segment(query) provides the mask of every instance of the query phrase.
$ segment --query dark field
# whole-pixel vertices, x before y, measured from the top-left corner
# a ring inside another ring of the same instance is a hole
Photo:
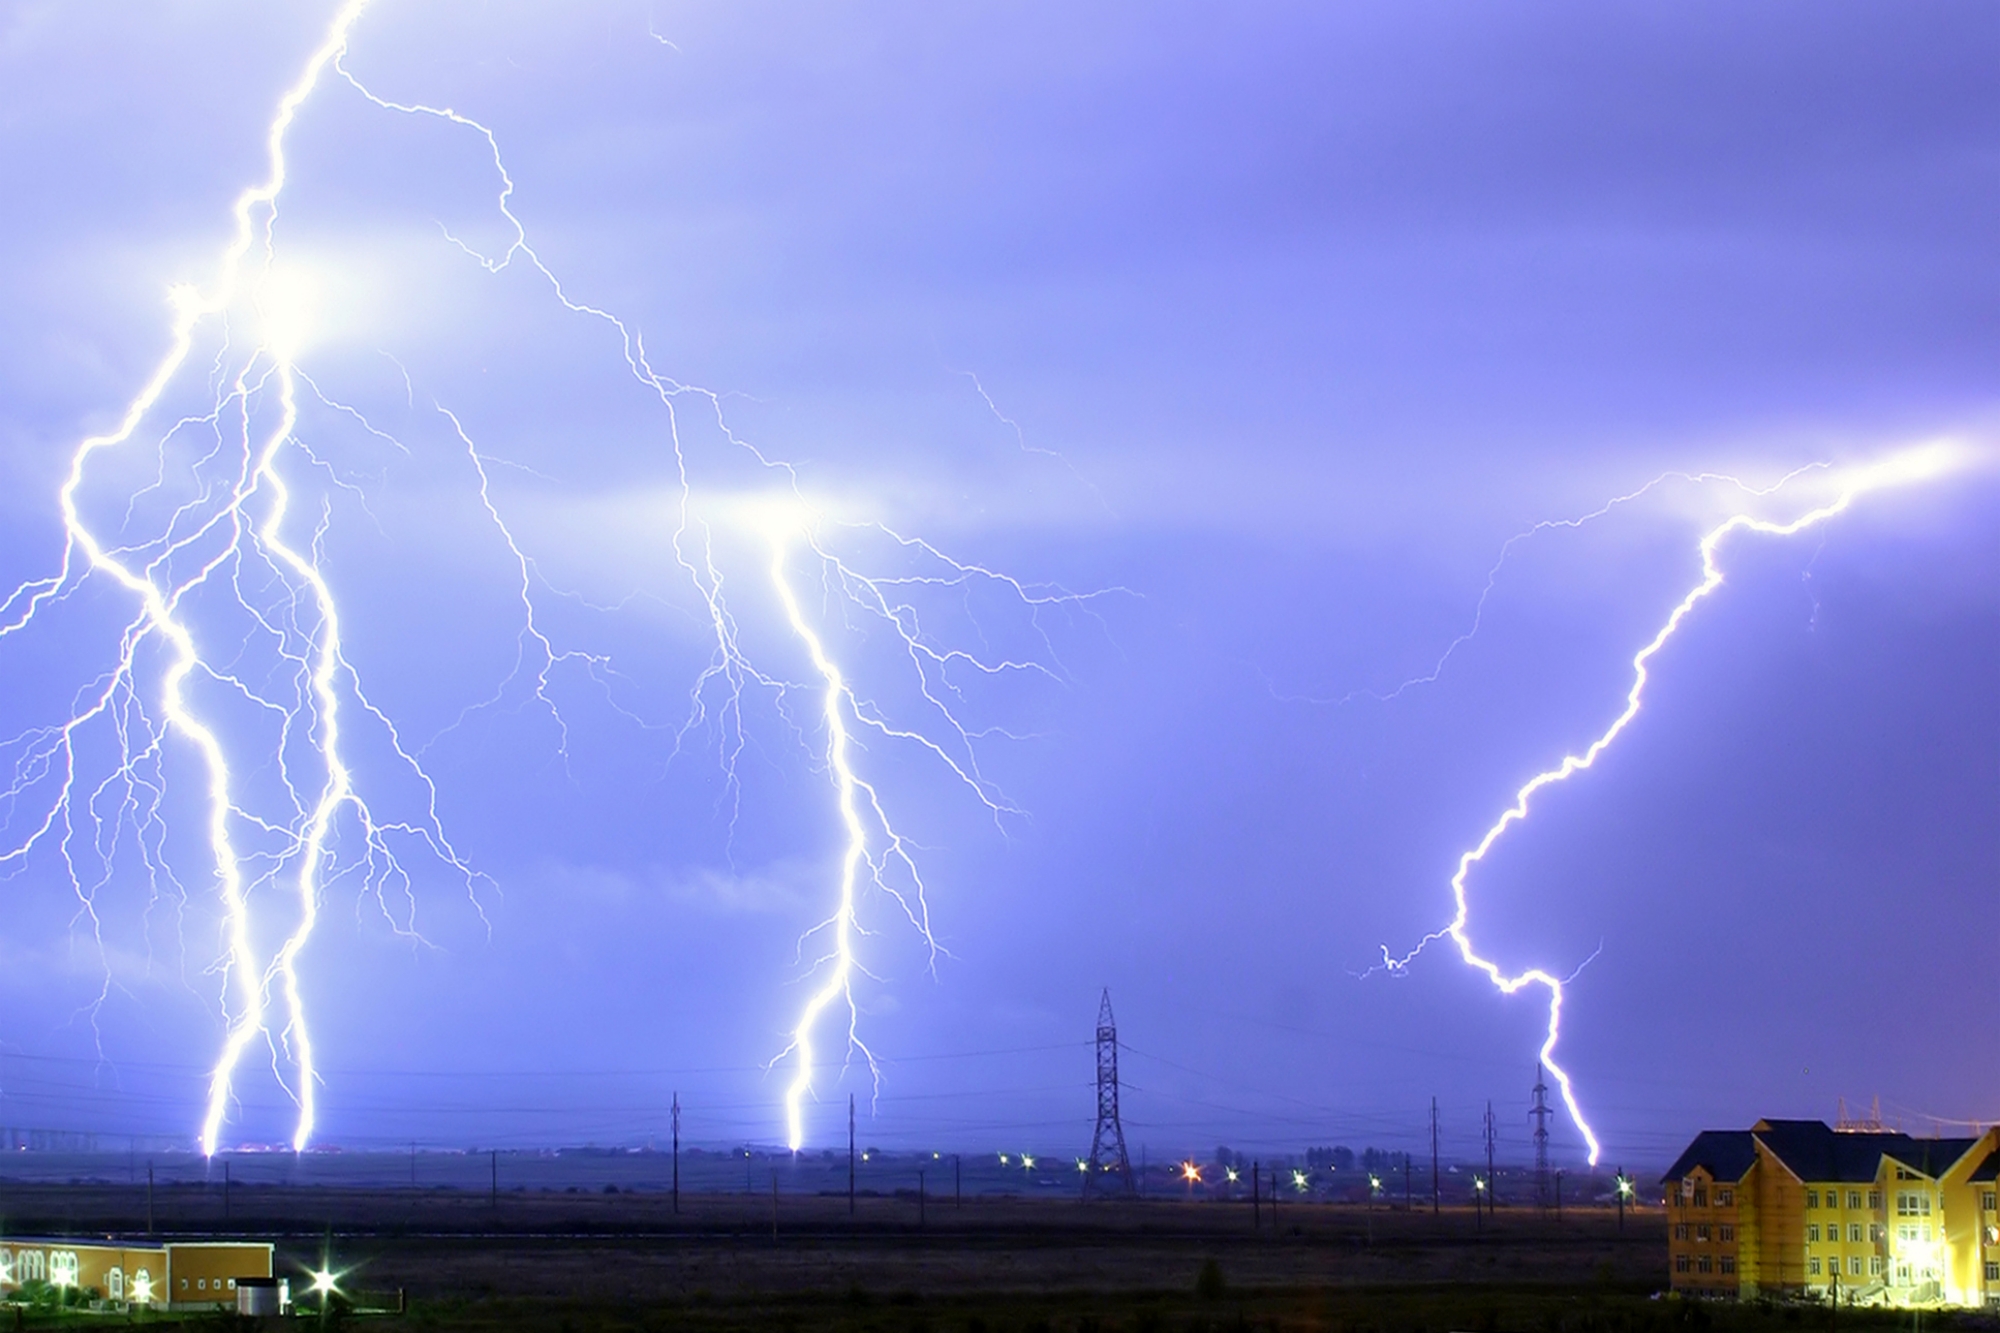
[[[1663,1222],[1656,1210],[1629,1214],[1622,1230],[1610,1210],[1567,1210],[1561,1222],[1513,1208],[1478,1226],[1473,1212],[1288,1202],[1256,1228],[1248,1202],[1097,1202],[1028,1198],[860,1198],[852,1218],[845,1197],[781,1196],[761,1195],[684,1194],[677,1216],[669,1196],[653,1193],[485,1193],[270,1185],[232,1190],[226,1227],[219,1189],[161,1189],[154,1200],[160,1231],[181,1235],[228,1234],[273,1239],[297,1289],[326,1246],[357,1308],[337,1321],[371,1329],[713,1329],[948,1331],[1256,1329],[1607,1330],[1681,1327],[1815,1329],[1829,1325],[1826,1310],[1740,1308],[1655,1299],[1666,1278]],[[0,1183],[5,1230],[12,1235],[144,1233],[145,1186]],[[1841,1328],[1908,1327],[1911,1320],[1840,1311]],[[127,1326],[125,1317],[69,1315],[64,1327]]]

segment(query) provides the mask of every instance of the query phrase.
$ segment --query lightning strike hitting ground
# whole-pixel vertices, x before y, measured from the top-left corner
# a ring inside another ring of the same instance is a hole
[[[1450,882],[1456,911],[1447,925],[1423,938],[1408,953],[1396,958],[1384,947],[1382,969],[1404,972],[1430,944],[1449,937],[1465,963],[1481,972],[1504,994],[1513,994],[1529,986],[1541,986],[1549,992],[1548,1024],[1539,1057],[1556,1079],[1564,1105],[1587,1146],[1589,1163],[1597,1165],[1602,1145],[1581,1109],[1570,1074],[1555,1060],[1566,980],[1537,967],[1509,975],[1499,964],[1478,954],[1469,930],[1468,878],[1474,866],[1485,860],[1509,827],[1527,819],[1536,794],[1594,766],[1597,760],[1638,717],[1653,661],[1698,605],[1724,584],[1718,552],[1726,539],[1741,531],[1785,538],[1832,520],[1869,491],[1930,480],[1963,463],[1966,452],[1954,444],[1942,443],[1905,450],[1869,467],[1828,471],[1819,481],[1833,497],[1784,522],[1739,512],[1709,530],[1699,542],[1702,577],[1674,607],[1652,639],[1632,659],[1633,678],[1622,711],[1580,754],[1566,754],[1559,764],[1534,775],[1516,791],[1513,802],[1460,859]],[[1799,469],[1770,488],[1748,491],[1759,498],[1777,496],[1810,469]]]
[[[573,298],[535,249],[511,205],[514,183],[493,130],[456,110],[384,99],[337,59],[339,73],[370,103],[384,110],[445,121],[481,136],[499,182],[494,206],[512,233],[506,251],[490,256],[451,236],[452,244],[492,274],[524,259],[568,312],[601,322],[615,333],[626,369],[663,407],[678,498],[670,545],[680,569],[701,599],[712,635],[711,656],[691,689],[689,712],[676,730],[676,754],[701,729],[713,728],[733,824],[740,795],[736,766],[746,744],[744,708],[748,691],[764,690],[781,711],[788,693],[808,689],[752,661],[718,561],[716,527],[746,527],[770,544],[769,580],[792,634],[806,652],[820,685],[825,762],[844,835],[833,913],[800,940],[830,939],[829,949],[808,965],[818,979],[774,1065],[791,1059],[796,1071],[784,1094],[787,1143],[796,1151],[804,1142],[803,1103],[812,1093],[817,1066],[812,1033],[830,1006],[846,1006],[848,1045],[879,1079],[878,1065],[860,1035],[852,981],[863,970],[856,957],[860,889],[872,886],[894,902],[927,947],[933,968],[943,950],[932,930],[927,893],[910,845],[895,828],[875,786],[858,776],[852,757],[854,725],[911,746],[942,766],[998,821],[1020,813],[980,771],[976,742],[989,736],[1022,739],[999,727],[969,728],[950,701],[963,693],[950,677],[954,669],[991,677],[1025,672],[1060,680],[1055,649],[1038,616],[1051,607],[1077,608],[1118,588],[1077,593],[1051,585],[1030,585],[985,566],[957,561],[930,543],[872,521],[839,526],[887,539],[901,557],[927,566],[929,572],[871,576],[833,554],[815,535],[821,527],[803,494],[797,470],[732,433],[716,392],[666,377],[651,367],[640,334],[615,313]],[[806,615],[789,579],[788,556],[801,544],[818,560],[828,597],[890,630],[904,651],[914,688],[937,731],[893,724],[882,708],[857,693]],[[976,583],[995,589],[1028,613],[1033,636],[1048,659],[989,657],[935,642],[906,592],[915,588],[950,593]],[[771,492],[722,502],[712,521],[704,517],[676,407],[691,397],[727,443],[778,484]],[[525,618],[522,640],[538,653],[534,695],[561,721],[549,694],[549,673],[560,660],[575,660],[608,672],[605,659],[557,647],[536,624],[531,563],[490,492],[486,463],[455,414],[446,412],[478,475],[481,503],[519,565]]]
[[[31,729],[10,743],[15,777],[0,799],[8,828],[29,812],[28,831],[0,849],[0,870],[15,867],[53,841],[86,921],[98,925],[98,893],[125,856],[136,857],[155,897],[187,897],[166,857],[166,751],[184,742],[201,760],[207,857],[221,907],[224,1044],[210,1076],[200,1144],[218,1150],[246,1056],[262,1042],[297,1111],[290,1143],[301,1151],[315,1132],[318,1094],[303,961],[330,884],[352,874],[398,932],[417,939],[414,886],[390,839],[409,840],[461,880],[478,908],[480,877],[446,838],[436,814],[438,791],[390,719],[369,701],[342,649],[343,612],[321,555],[336,493],[354,490],[302,436],[301,404],[309,398],[405,454],[411,449],[320,389],[297,361],[313,320],[282,280],[277,234],[289,129],[330,71],[379,111],[434,120],[479,136],[498,181],[495,208],[512,233],[504,252],[488,255],[446,231],[451,246],[495,275],[522,259],[568,312],[605,325],[627,370],[665,410],[665,454],[676,492],[669,546],[705,612],[711,643],[674,736],[676,756],[711,734],[734,829],[748,695],[760,691],[802,739],[818,731],[844,837],[833,912],[800,940],[829,942],[805,970],[813,989],[778,1060],[795,1062],[784,1100],[788,1142],[798,1149],[816,1073],[814,1032],[830,1007],[846,1006],[849,1050],[876,1064],[860,1036],[854,988],[864,889],[886,894],[918,933],[935,967],[940,947],[914,854],[856,761],[857,729],[944,766],[996,822],[1018,812],[980,770],[979,742],[1011,732],[961,722],[966,680],[1029,673],[1058,680],[1060,664],[1041,615],[1104,595],[1023,583],[875,522],[827,523],[803,500],[798,472],[730,433],[717,394],[656,373],[637,332],[614,313],[572,298],[534,249],[511,205],[514,186],[492,129],[451,109],[378,97],[346,65],[350,37],[368,0],[348,0],[280,102],[266,134],[268,176],[236,199],[233,234],[212,289],[177,288],[169,350],[111,432],[80,443],[59,496],[67,542],[57,574],[19,586],[0,606],[0,642],[29,630],[94,580],[110,580],[136,603],[109,660],[61,724]],[[489,464],[458,412],[439,407],[475,478],[476,500],[512,557],[521,613],[512,672],[445,730],[498,703],[520,679],[559,729],[559,753],[568,764],[568,728],[554,695],[557,668],[579,668],[601,687],[618,674],[605,654],[561,646],[537,617],[543,577],[493,487]],[[902,687],[924,718],[906,724],[856,686],[793,587],[802,552],[813,558],[825,602],[854,619],[885,626],[908,664]],[[769,585],[817,683],[807,687],[755,663],[729,600],[719,533],[744,527],[767,547]],[[204,336],[213,341],[212,402],[157,434],[158,480],[123,492],[116,474],[97,479],[125,516],[110,536],[86,494],[100,456],[133,444],[188,371]],[[971,605],[975,587],[1014,607],[1039,655],[973,654],[940,641],[919,603],[927,595]],[[705,512],[676,410],[691,395],[737,458],[776,483],[747,502],[726,496]],[[343,717],[353,712],[417,787],[417,809],[400,821],[379,821],[360,796]],[[304,474],[318,478],[325,493],[310,543],[289,536]],[[827,544],[833,532],[884,547],[894,573],[870,574]],[[114,758],[102,776],[88,771],[86,735],[107,730]],[[820,701],[814,727],[789,718],[788,697],[809,691]],[[277,805],[240,775],[269,769],[276,756]],[[190,493],[174,504],[169,479]]]

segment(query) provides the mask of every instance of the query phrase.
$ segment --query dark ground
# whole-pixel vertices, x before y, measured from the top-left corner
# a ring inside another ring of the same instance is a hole
[[[1827,1310],[1696,1305],[1655,1298],[1666,1281],[1664,1223],[1657,1210],[1634,1211],[1621,1229],[1613,1211],[1568,1209],[1561,1221],[1510,1208],[1480,1225],[1470,1209],[1414,1210],[1288,1202],[1255,1226],[1250,1204],[1159,1200],[1119,1203],[988,1197],[918,1201],[912,1196],[861,1198],[852,1218],[845,1197],[791,1196],[770,1196],[684,1194],[678,1215],[665,1194],[501,1193],[268,1186],[233,1188],[226,1207],[220,1189],[187,1186],[156,1191],[154,1216],[162,1234],[269,1237],[299,1291],[325,1248],[357,1307],[394,1309],[402,1292],[406,1313],[351,1314],[339,1322],[380,1330],[782,1329],[971,1332],[1237,1329],[1634,1330],[1695,1327],[1817,1330],[1830,1324]],[[145,1186],[0,1183],[0,1220],[8,1234],[145,1234]],[[1911,1323],[1842,1310],[1840,1328],[1903,1327]],[[72,1329],[106,1322],[74,1314],[60,1321]]]

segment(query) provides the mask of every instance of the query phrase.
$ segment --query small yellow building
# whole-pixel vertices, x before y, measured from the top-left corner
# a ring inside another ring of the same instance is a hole
[[[273,1277],[273,1245],[241,1241],[152,1243],[96,1239],[0,1239],[0,1298],[11,1297],[25,1285],[40,1282],[56,1288],[73,1288],[114,1304],[168,1310],[235,1307],[238,1279]]]
[[[1897,1132],[1836,1130],[1819,1121],[1763,1120],[1745,1131],[1708,1131],[1698,1135],[1662,1180],[1668,1218],[1670,1280],[1673,1291],[1713,1296],[1804,1296],[1870,1304],[2000,1306],[2000,1212],[1996,1212],[1996,1188],[2000,1188],[2000,1128],[1973,1138],[1917,1138]]]

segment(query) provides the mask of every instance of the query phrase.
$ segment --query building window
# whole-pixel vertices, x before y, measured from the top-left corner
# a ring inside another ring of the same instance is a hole
[[[1677,1254],[1674,1259],[1674,1268],[1677,1273],[1687,1273],[1690,1269],[1690,1257],[1685,1254]]]
[[[1706,1274],[1713,1271],[1713,1264],[1711,1256],[1707,1254],[1698,1255],[1696,1266],[1698,1272]]]
[[[1819,1206],[1819,1191],[1812,1189],[1806,1190],[1806,1208],[1816,1210]]]
[[[1719,1269],[1724,1274],[1734,1274],[1736,1270],[1736,1261],[1734,1255],[1724,1255],[1719,1260]]]
[[[1848,1191],[1847,1204],[1848,1208],[1858,1210],[1861,1206],[1861,1195],[1859,1191]]]
[[[1850,1223],[1848,1227],[1848,1238],[1851,1243],[1861,1243],[1863,1239],[1863,1232],[1862,1225],[1858,1223]]]
[[[197,1280],[197,1288],[200,1290],[206,1290],[207,1286],[207,1278],[201,1278]]]
[[[1821,1275],[1822,1269],[1822,1261],[1818,1256],[1809,1257],[1808,1264],[1808,1269],[1809,1275],[1817,1277]]]
[[[1672,1233],[1672,1238],[1677,1241],[1686,1241],[1688,1238],[1689,1228],[1687,1224],[1683,1223],[1678,1223],[1673,1226]]]
[[[1682,1206],[1684,1201],[1683,1196],[1683,1192],[1681,1186],[1677,1183],[1672,1188],[1670,1199],[1670,1203],[1676,1207]]]
[[[1986,1191],[1982,1193],[1982,1211],[1991,1212],[1996,1211],[1996,1193],[1992,1191]]]
[[[1928,1191],[1898,1191],[1896,1198],[1898,1216],[1928,1216],[1931,1211],[1931,1199]]]
[[[1696,1227],[1696,1241],[1705,1243],[1711,1241],[1711,1227],[1707,1224],[1701,1224]]]
[[[1858,1255],[1850,1255],[1848,1261],[1848,1271],[1850,1276],[1857,1277],[1862,1276],[1862,1258]]]
[[[1882,1196],[1880,1190],[1870,1190],[1867,1197],[1867,1205],[1870,1210],[1879,1211],[1882,1206]]]
[[[1698,1186],[1694,1189],[1693,1198],[1694,1206],[1699,1207],[1707,1207],[1707,1192],[1704,1187]]]
[[[1870,1223],[1868,1229],[1868,1240],[1872,1242],[1882,1242],[1886,1236],[1886,1227],[1879,1223]]]
[[[1820,1228],[1818,1224],[1814,1223],[1807,1226],[1807,1238],[1809,1242],[1816,1243],[1820,1241]]]
[[[1896,1231],[1896,1237],[1899,1242],[1907,1243],[1915,1240],[1916,1227],[1909,1224],[1898,1224]]]
[[[1984,1266],[1985,1280],[1990,1283],[2000,1282],[2000,1262],[1987,1261]]]
[[[1718,1189],[1716,1196],[1717,1207],[1728,1207],[1733,1206],[1733,1190],[1727,1189]]]
[[[1869,1272],[1871,1276],[1879,1277],[1883,1271],[1883,1259],[1878,1255],[1876,1256],[1871,1256],[1869,1260]]]
[[[1719,1239],[1724,1242],[1733,1242],[1735,1238],[1735,1230],[1732,1224],[1722,1224],[1719,1228]]]

